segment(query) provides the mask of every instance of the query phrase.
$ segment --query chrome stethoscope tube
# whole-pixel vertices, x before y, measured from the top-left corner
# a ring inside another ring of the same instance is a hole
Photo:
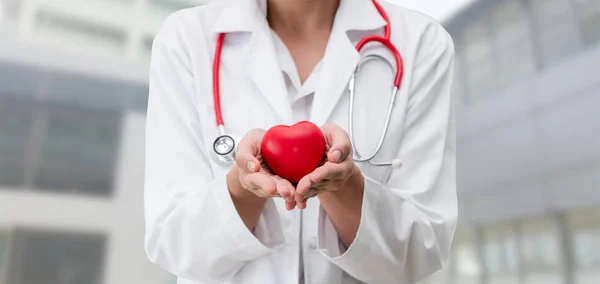
[[[367,162],[370,164],[377,166],[393,166],[399,162],[395,160],[388,162],[373,162],[372,160],[380,151],[382,147],[389,128],[393,107],[395,103],[397,92],[398,94],[398,87],[394,86],[390,98],[386,115],[384,127],[379,138],[376,149],[366,156],[361,155],[356,147],[353,123],[354,114],[355,92],[356,75],[357,75],[363,63],[373,59],[379,59],[385,62],[392,70],[394,72],[394,66],[381,55],[372,54],[365,56],[365,60],[361,61],[358,65],[350,80],[348,87],[350,95],[348,121],[349,134],[353,150],[353,160],[356,162]]]

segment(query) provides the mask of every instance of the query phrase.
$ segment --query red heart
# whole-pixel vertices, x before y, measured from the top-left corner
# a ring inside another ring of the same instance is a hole
[[[311,122],[303,121],[290,126],[280,125],[270,128],[264,135],[261,145],[261,150],[264,160],[273,173],[293,183],[299,182],[301,178],[311,173],[320,165],[325,153],[325,139],[321,129]]]

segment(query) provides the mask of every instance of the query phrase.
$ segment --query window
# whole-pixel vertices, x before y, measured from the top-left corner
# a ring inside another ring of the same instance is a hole
[[[504,87],[510,85],[519,79],[525,77],[530,74],[535,70],[535,62],[533,52],[533,45],[531,37],[528,19],[521,4],[521,0],[505,0],[498,1],[491,11],[491,25],[494,32],[495,51],[498,67],[497,79],[500,86]]]
[[[574,18],[574,13],[571,4],[572,0],[528,0],[530,1],[534,19],[539,37],[539,44],[541,51],[542,65],[546,67],[558,62],[579,50],[580,46],[579,39],[579,29]]]
[[[8,103],[8,100],[0,99],[0,187],[14,187],[24,185],[25,162],[30,129],[33,119],[33,109],[26,104],[16,103]]]
[[[0,283],[4,283],[4,279],[6,279],[7,268],[8,256],[8,252],[9,238],[8,234],[4,231],[0,231]]]
[[[116,163],[121,137],[121,127],[123,112],[145,112],[147,107],[148,91],[147,84],[127,82],[84,76],[76,76],[72,74],[15,65],[0,64],[0,189],[4,190],[17,188],[101,196],[108,196],[112,194]]]
[[[66,107],[48,107],[46,120],[47,124],[47,135],[42,142],[35,184],[35,188],[46,190],[70,192],[75,191],[89,194],[106,196],[112,194],[114,165],[119,141],[121,118],[118,112],[95,110],[77,109]]]
[[[39,10],[35,17],[35,28],[38,32],[54,36],[69,37],[72,41],[81,43],[87,47],[91,46],[114,51],[121,51],[125,46],[127,38],[127,34],[124,30],[106,25],[92,22],[88,20],[65,14],[47,10]]]
[[[559,236],[556,221],[552,218],[541,218],[526,221],[522,223],[522,246],[521,259],[524,270],[525,278],[524,284],[535,284],[539,283],[552,284],[558,284],[562,282],[561,269],[561,250]]]
[[[486,229],[484,232],[485,239],[483,247],[484,253],[485,264],[489,273],[490,283],[518,283],[518,249],[516,235],[513,226],[509,225],[504,225]]]
[[[596,0],[576,0],[575,2],[579,17],[582,33],[583,42],[588,45],[594,45],[600,41],[600,1]]]
[[[120,139],[121,111],[91,109],[75,106],[55,105],[33,101],[21,101],[10,99],[0,99],[0,161],[0,187],[8,188],[17,187],[34,188],[34,190],[50,190],[56,192],[73,192],[91,195],[107,196],[112,193],[115,162]]]
[[[126,104],[128,88],[130,85],[122,81],[91,77],[89,76],[77,75],[70,73],[52,72],[50,79],[46,85],[47,86],[45,94],[49,101],[57,102],[61,104],[70,105],[77,105],[86,108],[118,110],[123,109]]]
[[[454,279],[450,283],[471,284],[479,284],[482,270],[477,253],[476,246],[477,248],[476,241],[472,233],[465,231],[458,231],[455,236],[455,240],[453,244],[451,264],[450,264],[454,271],[453,275]]]
[[[464,65],[467,76],[467,83],[469,90],[470,98],[475,101],[477,97],[487,95],[495,91],[496,87],[496,68],[494,65],[490,35],[489,23],[486,15],[481,15],[480,18],[470,23],[460,36],[464,41]]]
[[[14,63],[0,62],[0,97],[15,97],[21,99],[34,99],[39,98],[41,87],[41,83],[44,82],[47,77],[44,71],[40,68],[30,67],[20,63]]]
[[[570,214],[569,219],[570,229],[572,234],[572,238],[574,254],[576,283],[590,284],[595,283],[600,279],[600,219],[597,217],[600,216],[600,208],[591,208],[593,209],[582,210]]]
[[[36,283],[59,284],[63,283],[82,284],[99,284],[103,281],[106,240],[104,234],[91,234],[41,231],[19,229],[14,232],[14,250],[11,259],[11,269],[9,273],[9,283]]]

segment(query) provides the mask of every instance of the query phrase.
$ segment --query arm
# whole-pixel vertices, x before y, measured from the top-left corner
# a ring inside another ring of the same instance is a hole
[[[365,283],[415,283],[442,268],[448,258],[457,220],[457,198],[456,194],[454,113],[452,108],[451,87],[453,76],[453,44],[451,38],[441,27],[433,26],[423,36],[410,86],[403,142],[399,150],[406,166],[395,171],[387,184],[381,184],[365,176],[362,194],[359,189],[345,196],[329,193],[321,197],[322,207],[320,217],[319,240],[336,233],[345,244],[351,243],[346,251],[331,245],[331,241],[318,242],[319,250],[335,264],[355,278]]]
[[[364,178],[359,168],[355,166],[354,171],[344,186],[344,190],[330,191],[324,192],[318,195],[321,207],[324,209],[327,215],[336,229],[339,238],[345,247],[349,247],[353,243],[359,228],[361,218],[364,189]]]
[[[234,167],[227,175],[226,179],[229,191],[234,205],[243,222],[248,229],[252,231],[255,227],[264,208],[267,199],[258,197],[258,196],[247,190],[241,185],[239,178],[239,167]]]
[[[194,85],[189,56],[181,41],[185,38],[177,28],[177,18],[170,17],[159,31],[154,42],[150,72],[150,88],[146,127],[146,161],[144,198],[146,231],[145,249],[149,259],[175,275],[198,282],[210,283],[225,282],[248,262],[268,254],[285,241],[275,205],[271,199],[251,206],[239,193],[241,189],[234,179],[228,180],[226,174],[211,169],[205,143],[211,143],[202,136],[195,101]],[[256,236],[247,229],[256,223]],[[244,215],[243,220],[238,214],[238,210]]]

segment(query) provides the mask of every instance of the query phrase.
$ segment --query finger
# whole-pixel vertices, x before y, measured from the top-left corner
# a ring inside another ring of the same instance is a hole
[[[331,146],[327,154],[327,159],[331,162],[338,163],[343,161],[351,155],[352,149],[351,143],[348,135],[346,131],[338,126],[334,124],[327,124],[322,127],[323,133],[327,142]]]
[[[308,175],[311,183],[316,183],[321,181],[326,177],[330,175],[333,169],[333,163],[327,162],[322,166],[316,169],[310,174]]]
[[[302,201],[298,202],[296,202],[297,207],[300,209],[305,209],[307,206],[307,199],[303,199]]]
[[[298,183],[296,187],[296,190],[297,196],[299,195],[303,197],[308,191],[310,188],[312,183],[311,181],[310,174],[308,175],[303,177]],[[297,203],[299,201],[297,197],[296,199]]]
[[[277,192],[276,185],[274,181],[268,176],[262,173],[253,173],[247,175],[246,178],[247,182],[254,188],[260,189],[258,190],[262,192],[262,194],[267,195],[264,197],[270,197],[274,196]]]
[[[246,153],[237,153],[236,156],[236,163],[239,168],[244,171],[248,173],[254,173],[258,172],[261,168],[259,160],[254,156],[250,154]]]
[[[261,129],[253,129],[248,132],[240,142],[237,147],[236,152],[236,160],[238,167],[245,170],[249,172],[257,172],[260,168],[260,164],[257,158],[260,152],[260,145],[265,132],[265,130]]]
[[[276,186],[277,194],[281,197],[285,199],[287,202],[292,196],[292,191],[288,185],[282,180],[276,182]]]
[[[346,162],[340,163],[333,163],[329,162],[313,171],[309,176],[311,183],[318,183],[322,181],[326,178],[329,180],[335,180],[341,178],[344,174],[347,168]]]
[[[294,199],[295,188],[294,187],[288,180],[284,179],[279,176],[275,175],[271,176],[274,180],[277,186],[277,189],[280,196],[289,201]]]
[[[287,201],[285,202],[286,210],[290,211],[294,209],[296,206],[296,202],[294,201]]]
[[[317,189],[313,188],[312,187],[306,195],[305,194],[305,199],[313,198],[314,197],[318,195],[322,190]]]

